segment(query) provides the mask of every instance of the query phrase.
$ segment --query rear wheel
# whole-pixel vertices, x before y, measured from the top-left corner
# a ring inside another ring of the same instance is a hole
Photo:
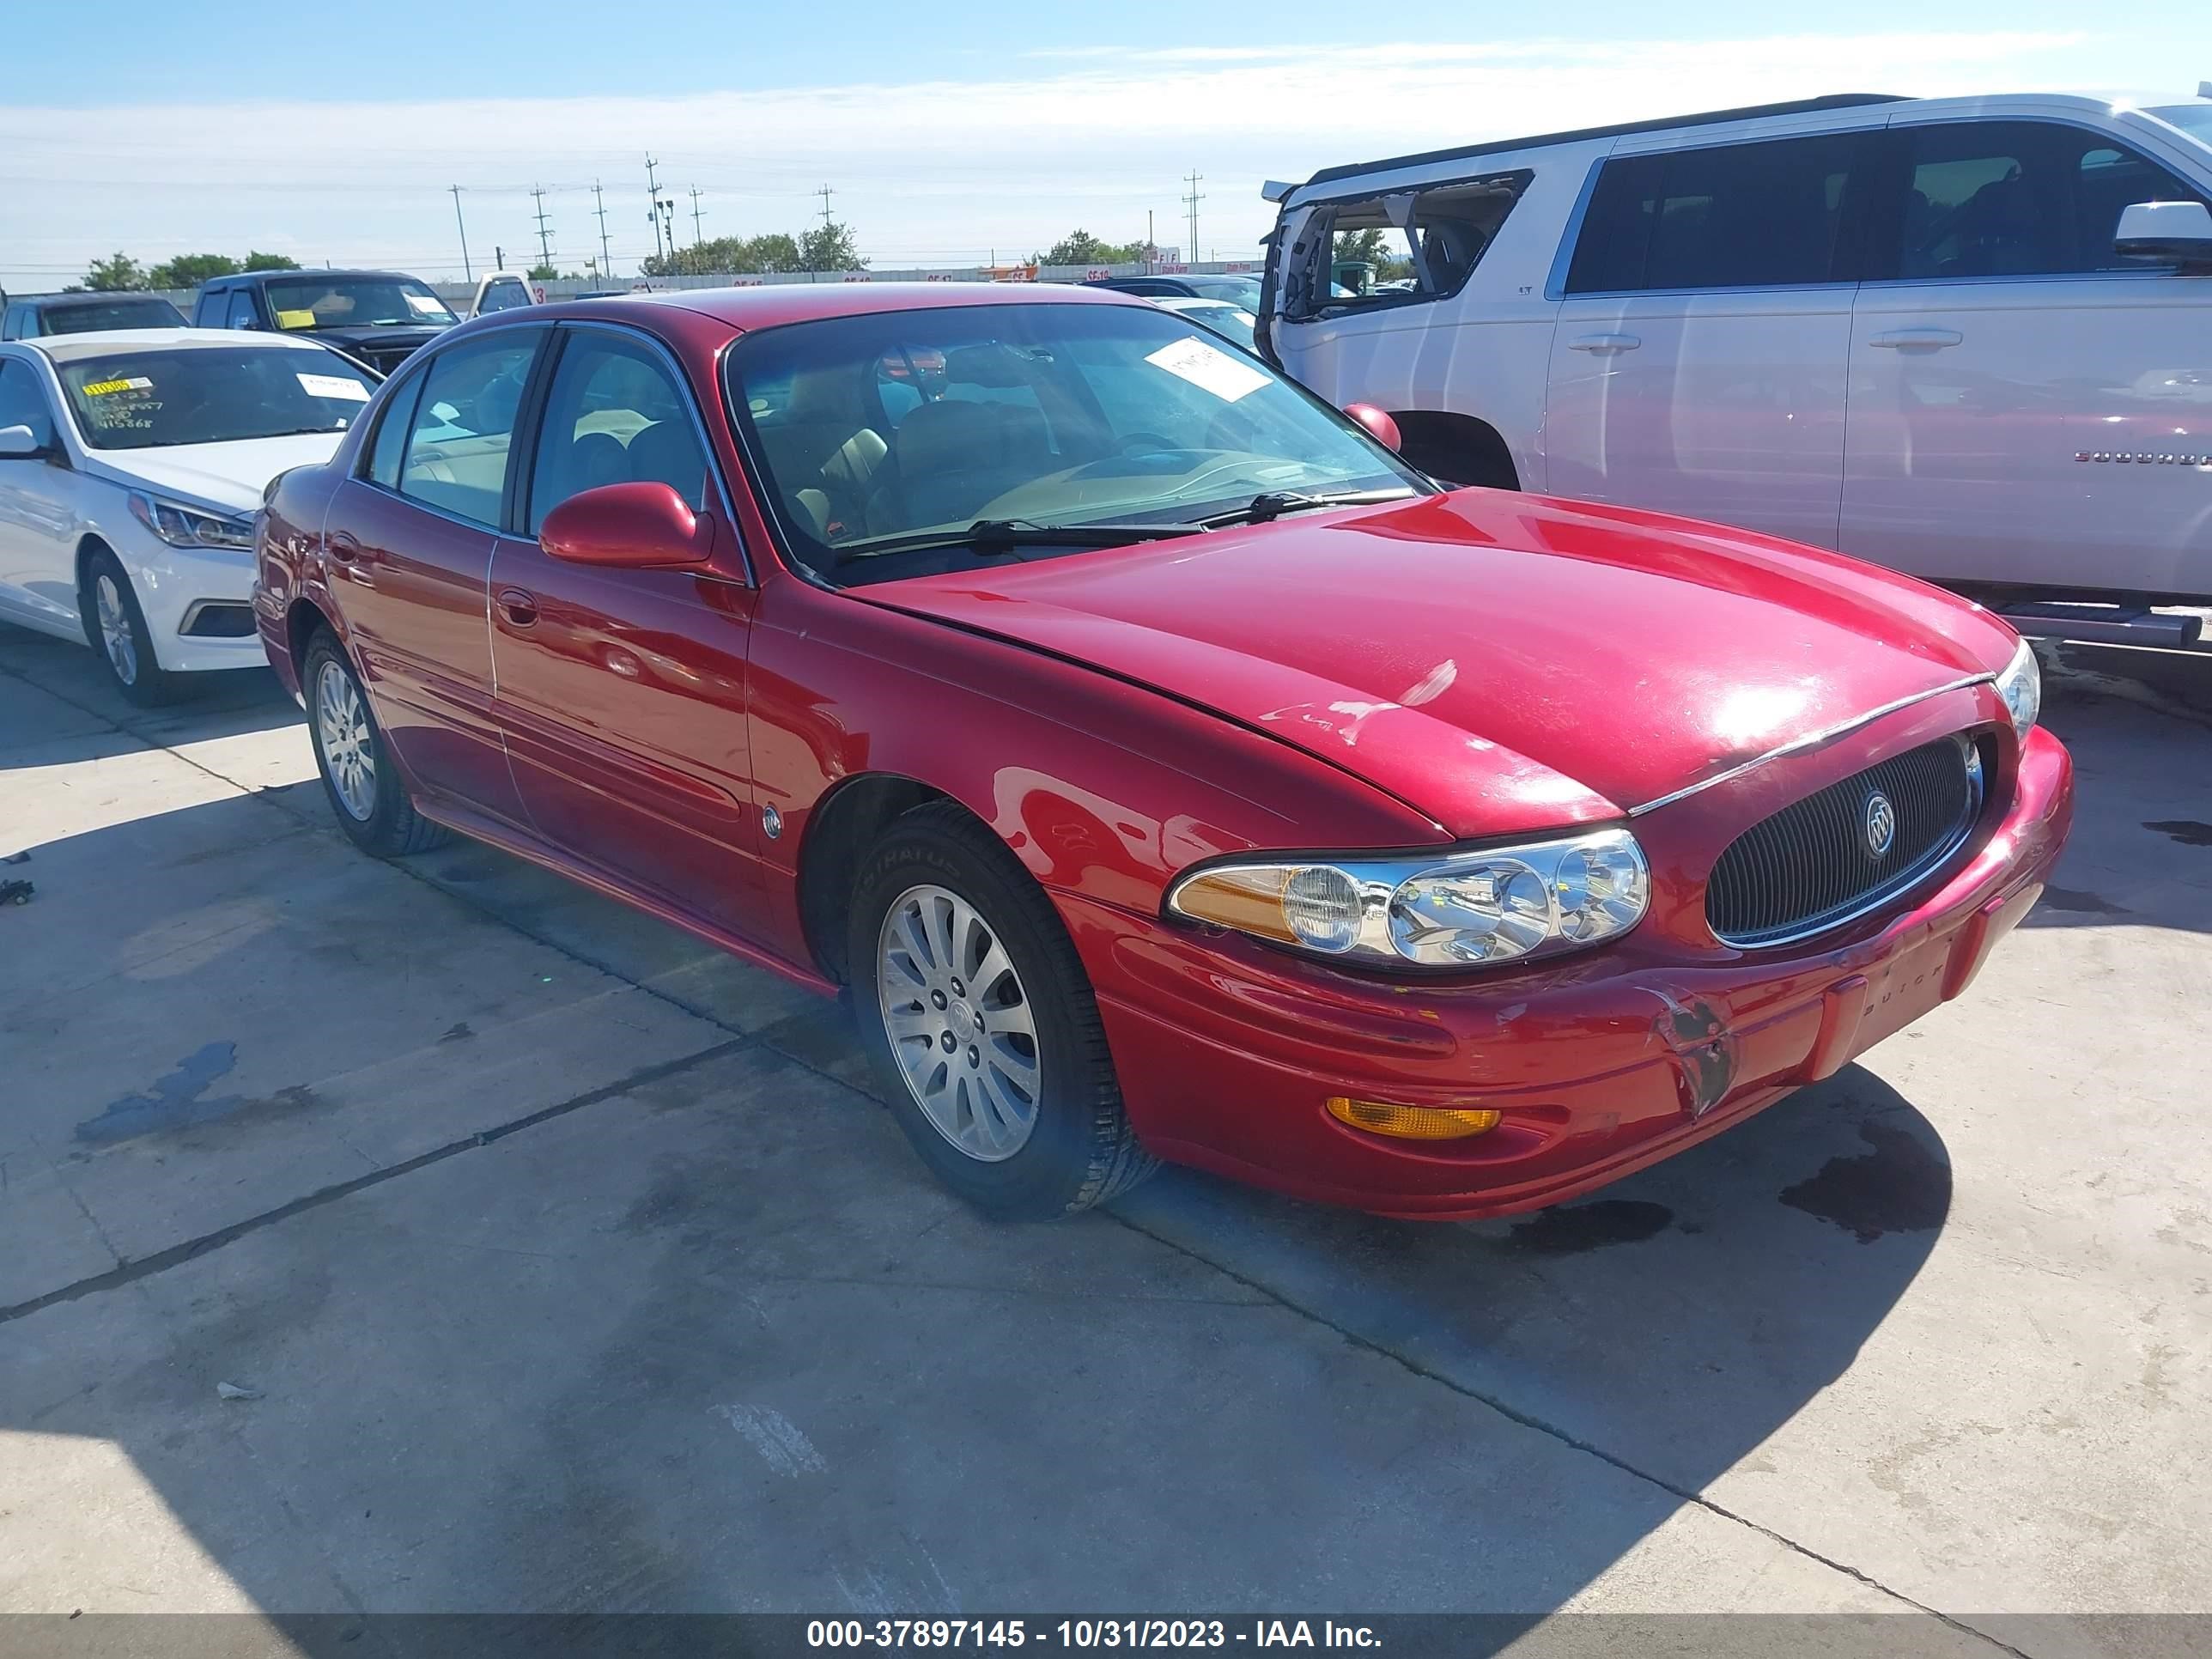
[[[332,635],[320,629],[312,638],[304,658],[303,679],[313,745],[325,791],[339,824],[359,848],[378,857],[393,857],[427,850],[449,839],[449,832],[416,812],[356,675]]]
[[[848,956],[858,1018],[902,1126],[916,1151],[945,1184],[988,1214],[1005,1218],[1043,1219],[1077,1212],[1129,1189],[1157,1166],[1130,1131],[1091,990],[1073,945],[1044,895],[994,835],[957,806],[941,802],[915,809],[897,819],[862,867],[851,919]]]
[[[137,707],[159,707],[176,701],[186,690],[183,676],[160,668],[149,629],[131,581],[119,560],[108,550],[100,547],[87,558],[81,603],[88,640],[100,653],[113,683],[126,699]]]

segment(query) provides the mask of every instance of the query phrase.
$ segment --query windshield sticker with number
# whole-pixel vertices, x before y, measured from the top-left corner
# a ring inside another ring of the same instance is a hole
[[[1226,402],[1233,403],[1270,384],[1269,376],[1191,337],[1148,355],[1144,360]]]
[[[368,401],[371,394],[369,389],[358,382],[343,377],[299,372],[295,377],[303,391],[311,396],[362,402]]]
[[[409,293],[405,296],[408,304],[417,313],[428,316],[441,316],[447,313],[447,308],[442,301],[434,295]]]
[[[277,309],[275,313],[276,323],[281,329],[307,329],[316,326],[315,313],[311,309]]]
[[[141,376],[110,380],[87,384],[82,389],[84,395],[90,397],[107,396],[125,392],[150,390],[154,383],[149,378]]]

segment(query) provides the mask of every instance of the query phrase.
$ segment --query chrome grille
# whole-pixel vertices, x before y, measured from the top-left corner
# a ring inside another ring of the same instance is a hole
[[[1742,946],[1772,945],[1817,933],[1860,916],[1934,870],[1963,845],[1978,815],[1982,798],[1982,764],[1978,747],[1964,736],[1938,740],[1897,756],[1794,803],[1743,832],[1721,855],[1707,880],[1706,910],[1711,930],[1724,943]],[[1875,797],[1887,801],[1892,836],[1886,848],[1875,851],[1882,818]]]

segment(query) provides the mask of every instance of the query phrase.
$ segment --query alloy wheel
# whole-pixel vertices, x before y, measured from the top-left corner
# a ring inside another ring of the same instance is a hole
[[[1001,1162],[1022,1150],[1036,1124],[1042,1068],[1033,1008],[999,933],[968,900],[939,885],[917,885],[901,894],[888,908],[879,933],[876,979],[880,1010],[895,1060],[911,1096],[933,1127],[958,1151],[981,1162]]]
[[[332,787],[344,810],[358,822],[367,823],[374,813],[376,803],[375,760],[367,709],[355,683],[338,663],[325,660],[320,667],[316,684],[316,735]]]
[[[137,651],[129,616],[115,580],[111,574],[103,573],[97,577],[94,586],[95,612],[105,653],[118,681],[126,686],[136,684],[138,675]]]

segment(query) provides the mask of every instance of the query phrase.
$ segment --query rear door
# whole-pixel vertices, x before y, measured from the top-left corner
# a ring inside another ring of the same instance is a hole
[[[513,483],[513,436],[525,391],[548,329],[515,326],[483,333],[440,353],[409,374],[384,408],[357,474],[339,487],[325,523],[331,590],[380,722],[416,787],[517,824],[524,821],[494,714],[487,585],[492,550]]]
[[[2177,157],[2155,157],[2131,137],[2057,120],[1956,119],[1891,129],[1875,263],[1857,297],[1850,362],[1850,410],[1842,550],[1936,580],[1961,584],[2206,593],[2212,586],[2212,277],[2123,262],[2112,252],[2118,213],[2131,202],[2212,199]]]
[[[1792,134],[1718,145],[1680,133],[1624,141],[1601,164],[1571,247],[1552,349],[1545,421],[1546,486],[1550,492],[1714,520],[1823,546],[1835,545],[1844,465],[1845,389],[1862,181],[1878,133],[1849,130]]]
[[[611,325],[563,325],[511,532],[498,538],[490,580],[498,706],[523,803],[538,834],[562,850],[628,885],[724,930],[757,933],[761,926],[744,698],[753,600],[729,507],[691,391],[673,357],[647,334]],[[625,481],[665,483],[719,527],[711,568],[605,569],[551,559],[535,539],[546,514],[575,493]]]

